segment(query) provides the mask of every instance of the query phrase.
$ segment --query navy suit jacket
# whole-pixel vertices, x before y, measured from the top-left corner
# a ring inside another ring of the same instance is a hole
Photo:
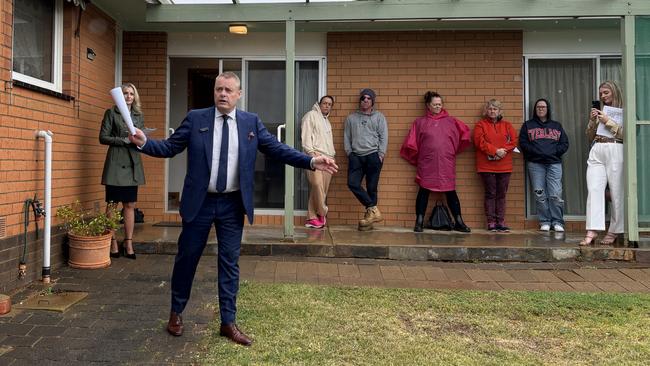
[[[181,124],[170,137],[164,140],[156,140],[148,139],[142,149],[143,153],[156,157],[172,157],[187,148],[187,168],[180,206],[180,214],[184,221],[191,222],[196,218],[206,196],[208,188],[212,161],[214,121],[216,107],[202,109],[194,110],[189,112]],[[311,157],[292,148],[278,141],[264,126],[259,117],[255,114],[237,110],[236,116],[239,144],[239,184],[244,207],[250,223],[253,224],[254,212],[254,181],[255,163],[258,150],[272,158],[295,167],[309,169]]]

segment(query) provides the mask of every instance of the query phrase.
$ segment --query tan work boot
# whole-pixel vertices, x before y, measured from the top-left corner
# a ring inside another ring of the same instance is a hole
[[[381,213],[377,207],[378,206],[373,206],[368,208],[364,216],[364,218],[359,221],[359,226],[369,226],[376,222],[379,222],[383,220]]]

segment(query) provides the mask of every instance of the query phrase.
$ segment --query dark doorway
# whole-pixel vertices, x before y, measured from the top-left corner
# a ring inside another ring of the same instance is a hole
[[[213,91],[216,77],[220,74],[218,69],[188,69],[188,110],[193,109],[207,108],[208,107],[214,106],[214,100]]]

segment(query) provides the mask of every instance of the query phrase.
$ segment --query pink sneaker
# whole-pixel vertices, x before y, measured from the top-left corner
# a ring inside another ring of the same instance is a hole
[[[323,227],[323,223],[317,218],[315,219],[310,219],[306,221],[305,226],[305,227],[310,228],[314,228],[319,229]]]
[[[322,216],[318,215],[318,218],[322,225],[321,227],[325,227],[327,225],[327,221],[326,216]]]

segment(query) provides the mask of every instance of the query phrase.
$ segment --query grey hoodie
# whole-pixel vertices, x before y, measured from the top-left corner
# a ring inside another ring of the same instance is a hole
[[[364,156],[377,152],[383,157],[386,153],[388,144],[388,135],[387,122],[384,116],[381,112],[374,110],[369,114],[365,114],[358,110],[346,117],[344,132],[344,148],[347,156],[353,153],[357,155]]]

